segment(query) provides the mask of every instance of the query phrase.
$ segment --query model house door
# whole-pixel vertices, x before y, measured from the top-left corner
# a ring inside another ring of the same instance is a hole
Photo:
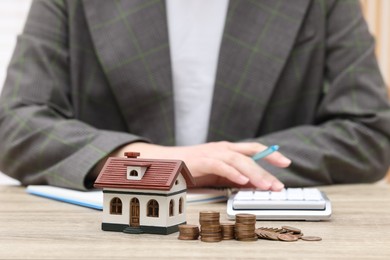
[[[133,198],[130,203],[130,226],[133,227],[137,227],[140,225],[139,222],[139,212],[140,214],[139,205],[139,201],[137,198]]]

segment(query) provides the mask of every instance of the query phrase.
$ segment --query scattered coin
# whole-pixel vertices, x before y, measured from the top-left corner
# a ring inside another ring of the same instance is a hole
[[[302,236],[301,239],[305,241],[321,241],[322,239],[321,237],[313,236]]]
[[[276,231],[271,231],[259,229],[256,229],[255,233],[257,234],[258,238],[262,239],[275,240],[279,240],[278,237],[278,233],[274,232]]]
[[[261,227],[257,229],[261,230],[270,231],[278,233],[286,233],[287,231],[281,228],[271,228],[265,227]]]
[[[295,234],[300,234],[301,232],[301,230],[297,228],[289,226],[282,226],[282,229],[284,229],[288,232],[291,232]]]
[[[292,234],[297,237],[299,238],[297,239],[302,239],[300,238],[304,236],[304,234],[302,233],[298,234]]]
[[[279,240],[287,242],[293,242],[298,240],[298,237],[295,236],[291,234],[278,234],[277,236]]]

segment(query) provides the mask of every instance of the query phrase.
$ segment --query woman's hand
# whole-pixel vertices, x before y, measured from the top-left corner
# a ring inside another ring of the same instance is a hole
[[[141,153],[140,158],[163,159],[175,159],[184,161],[192,174],[196,179],[196,186],[219,186],[223,184],[235,184],[239,186],[243,186],[276,191],[281,190],[284,186],[278,179],[259,166],[251,157],[258,152],[268,148],[265,146],[256,142],[240,143],[234,143],[224,141],[203,144],[194,146],[174,147],[169,147],[139,142],[126,145],[114,152],[112,156],[124,156],[124,152],[132,151]],[[275,152],[263,159],[273,165],[281,168],[288,167],[291,161],[279,152]]]

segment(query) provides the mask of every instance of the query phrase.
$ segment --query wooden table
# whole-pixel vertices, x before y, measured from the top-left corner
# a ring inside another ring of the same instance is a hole
[[[273,259],[370,259],[374,258],[390,259],[390,187],[386,185],[375,185],[351,185],[326,187],[320,188],[327,193],[333,204],[333,215],[330,221],[322,222],[268,221],[258,221],[257,226],[279,227],[285,224],[301,228],[306,235],[322,236],[323,240],[319,242],[284,242],[261,240],[253,242],[224,241],[217,243],[207,243],[199,241],[182,241],[177,239],[178,234],[165,235],[130,235],[118,232],[105,232],[100,230],[101,212],[94,210],[54,201],[26,194],[23,187],[0,186],[0,259],[113,259],[158,258],[181,259],[194,258],[213,259],[217,258],[230,259],[240,258],[245,259],[257,259],[262,258]],[[187,223],[198,224],[198,215],[200,210],[216,210],[221,212],[221,221],[226,220],[226,206],[223,202],[214,204],[190,205],[187,212]]]

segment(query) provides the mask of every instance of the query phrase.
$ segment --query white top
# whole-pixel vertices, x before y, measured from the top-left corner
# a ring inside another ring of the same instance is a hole
[[[229,0],[166,0],[169,37],[173,79],[175,122],[176,145],[182,146],[199,144],[205,142],[207,137],[212,100],[219,53]]]

